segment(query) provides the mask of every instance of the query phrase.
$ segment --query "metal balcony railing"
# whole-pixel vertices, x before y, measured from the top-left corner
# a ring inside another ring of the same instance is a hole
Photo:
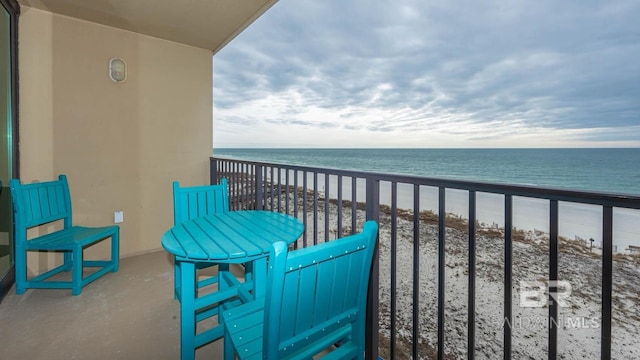
[[[612,349],[612,329],[623,338],[632,338],[640,332],[640,315],[637,310],[640,258],[621,249],[614,254],[614,226],[621,210],[640,218],[640,197],[513,185],[245,161],[211,157],[211,183],[217,183],[223,177],[228,178],[231,209],[263,209],[285,213],[301,218],[306,230],[295,247],[305,247],[355,232],[367,218],[380,222],[379,244],[371,278],[367,322],[367,358],[403,359],[498,358],[501,350],[503,358],[539,358],[540,351],[549,359],[572,357],[570,352],[605,359],[637,358],[640,350],[622,341]],[[583,206],[599,216],[599,245],[559,235],[565,218],[561,214],[567,204]],[[548,228],[530,230],[514,228],[514,217],[532,204],[542,205]],[[503,215],[488,225],[478,219],[486,201],[498,202]],[[584,330],[589,340],[569,342],[575,349],[562,348],[559,337],[571,337]],[[464,203],[464,214],[452,214],[447,205],[454,198]],[[525,288],[523,279],[545,284],[543,289]],[[621,279],[637,279],[632,285],[614,278],[614,266]],[[567,301],[572,281],[582,286],[574,286],[574,295]],[[545,321],[536,323],[536,317],[526,314],[539,314]],[[586,317],[585,308],[598,311]],[[491,313],[495,303],[500,314]]]

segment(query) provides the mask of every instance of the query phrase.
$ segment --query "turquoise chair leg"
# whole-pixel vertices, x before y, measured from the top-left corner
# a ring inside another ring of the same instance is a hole
[[[180,273],[180,267],[178,261],[177,261],[174,256],[174,299],[179,300],[180,300],[180,291],[181,287],[180,284],[181,280]]]
[[[234,360],[235,357],[234,350],[229,333],[225,330],[224,337],[224,355],[223,359],[226,360]]]
[[[16,283],[16,294],[21,294],[25,293],[26,289],[27,276],[26,274],[27,264],[27,260],[26,251],[20,249],[16,249],[15,255],[16,255],[15,261]]]
[[[78,295],[81,293],[82,289],[83,256],[81,247],[77,247],[73,249],[72,260],[75,264],[72,269],[72,295]]]
[[[225,278],[224,273],[225,273],[229,274],[230,270],[229,264],[224,263],[220,263],[219,265],[218,263],[218,291],[225,289],[229,287],[229,284],[224,280]]]
[[[112,240],[112,244],[111,246],[112,254],[111,252],[112,260],[112,272],[117,272],[119,269],[119,231],[117,231],[111,236]]]
[[[195,357],[195,333],[196,327],[195,318],[195,264],[191,262],[187,262],[179,261],[180,282],[181,286],[180,293],[180,324],[181,360],[193,360]]]
[[[250,275],[253,279],[253,285],[254,297],[257,299],[264,298],[266,293],[267,269],[267,261],[266,257],[262,257],[261,259],[255,260],[251,266],[250,271]]]
[[[73,269],[73,262],[72,253],[69,251],[65,251],[63,257],[64,255],[64,265],[65,271],[68,271]]]
[[[252,280],[253,268],[253,262],[247,262],[242,265],[244,265],[245,273],[245,282],[250,281]]]

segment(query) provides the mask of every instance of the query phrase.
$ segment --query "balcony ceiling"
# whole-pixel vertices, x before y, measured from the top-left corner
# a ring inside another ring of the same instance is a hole
[[[151,36],[211,50],[215,53],[231,40],[274,4],[277,0],[147,0],[19,0],[21,5],[35,8]]]

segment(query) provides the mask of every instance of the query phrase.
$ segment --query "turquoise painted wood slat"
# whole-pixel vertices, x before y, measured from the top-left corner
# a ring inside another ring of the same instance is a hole
[[[217,226],[220,231],[228,234],[228,236],[233,237],[233,243],[239,248],[245,249],[241,256],[250,255],[256,255],[262,252],[262,249],[270,247],[273,242],[264,240],[263,237],[270,236],[271,229],[263,224],[263,221],[268,221],[271,214],[270,212],[264,212],[258,216],[256,212],[232,212],[230,217],[225,219],[224,223],[217,223]]]
[[[29,288],[60,288],[71,289],[73,295],[79,295],[83,287],[108,272],[117,272],[119,265],[119,226],[91,227],[73,226],[71,200],[67,179],[65,175],[60,175],[57,181],[23,184],[17,179],[10,179],[10,186],[14,211],[15,231],[16,293],[21,294]],[[33,278],[27,279],[27,251],[58,251],[63,252],[63,264]],[[83,260],[83,252],[84,248],[96,243],[111,238],[111,258],[107,261],[91,261]],[[63,228],[54,232],[28,239],[26,230],[59,220],[63,220]],[[67,281],[50,279],[64,271],[71,271],[71,280]],[[99,269],[83,278],[84,267],[96,267]]]
[[[335,271],[335,266],[331,263],[323,263],[319,265],[318,276],[318,287],[322,289],[326,292],[332,292],[332,284],[336,276]],[[331,302],[322,302],[324,303],[319,303],[317,307],[314,312],[314,324],[318,324],[325,321],[329,318],[330,310],[331,306]]]
[[[294,313],[298,311],[297,307],[300,306],[297,296],[291,295],[293,294],[288,294],[288,296],[283,295],[280,301],[282,305],[282,308],[286,309],[292,313]],[[295,323],[292,321],[285,321],[280,324],[279,333],[281,339],[288,339],[295,335]],[[283,280],[283,288],[286,289],[297,288],[300,283],[297,273],[294,273],[284,279]],[[271,271],[273,267],[269,266],[269,271]],[[271,262],[271,256],[269,260]],[[268,280],[270,275],[268,274]]]
[[[237,258],[243,258],[262,254],[262,248],[255,245],[254,240],[246,237],[247,230],[246,226],[234,222],[238,212],[229,212],[227,216],[214,219],[210,218],[200,220],[196,223],[201,226],[204,231],[209,234],[209,238],[204,239],[202,246],[206,248],[211,259],[215,259],[225,256],[230,259]],[[217,252],[219,248],[224,248],[224,255]],[[212,244],[216,246],[211,247]]]
[[[225,360],[232,360],[235,354],[241,359],[309,359],[323,351],[330,350],[328,357],[336,359],[363,359],[367,290],[370,270],[377,238],[378,227],[374,221],[367,221],[361,233],[287,253],[287,245],[282,242],[274,243],[270,254],[266,296],[262,306],[250,303],[223,312],[222,316],[225,323]]]
[[[316,295],[319,291],[323,291],[323,289],[317,287],[315,269],[311,268],[305,268],[300,270],[299,277],[299,284],[295,295],[298,300],[297,304],[313,304],[318,300]],[[313,312],[307,311],[296,311],[299,315],[296,319],[293,329],[310,328],[313,326]]]
[[[235,228],[240,223],[244,224],[243,232],[254,234],[252,242],[258,248],[264,249],[265,247],[269,247],[275,242],[289,236],[288,229],[300,226],[294,218],[282,217],[278,213],[268,212],[259,215],[254,212],[238,212],[238,222],[234,224]],[[247,223],[251,223],[251,226],[246,226]]]

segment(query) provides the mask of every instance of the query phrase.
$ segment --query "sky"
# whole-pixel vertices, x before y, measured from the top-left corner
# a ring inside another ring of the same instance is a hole
[[[463,0],[280,0],[214,56],[213,146],[220,148],[502,148],[525,147],[640,147],[640,0]]]

